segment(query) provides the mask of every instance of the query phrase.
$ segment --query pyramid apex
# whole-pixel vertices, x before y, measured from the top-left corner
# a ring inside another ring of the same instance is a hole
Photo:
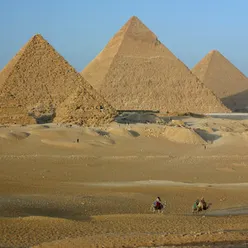
[[[157,37],[137,16],[132,16],[124,25],[119,31],[117,34],[117,35],[121,34],[126,36],[127,37],[131,37],[132,39],[155,43]]]
[[[140,20],[137,16],[133,16],[128,20],[131,21],[140,21]]]
[[[144,23],[136,16],[132,16],[127,22],[126,24],[133,25],[144,25]]]
[[[212,55],[217,54],[222,54],[217,50],[212,50],[208,53]]]
[[[44,40],[45,42],[45,38],[39,33],[38,33],[34,35],[33,35],[31,39],[30,38],[31,42],[33,40]]]
[[[44,39],[42,35],[39,33],[36,34],[32,37],[36,38],[40,38]]]
[[[29,40],[21,49],[21,50],[25,50],[24,49],[32,44],[39,43],[48,43],[48,42],[42,35],[38,33],[38,34],[33,35]]]

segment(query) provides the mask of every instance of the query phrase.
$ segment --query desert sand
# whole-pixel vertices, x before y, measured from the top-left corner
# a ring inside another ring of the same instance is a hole
[[[217,118],[176,117],[172,118],[152,114],[124,113],[115,122],[98,127],[81,127],[74,125],[59,125],[53,124],[0,126],[0,193],[0,247],[118,247],[164,247],[174,245],[185,247],[199,246],[212,247],[228,247],[248,242],[248,157],[247,153],[248,143],[248,120],[232,120]],[[191,214],[191,207],[195,199],[205,196],[206,201],[212,204],[208,211],[197,214]],[[163,214],[151,213],[150,206],[157,196],[168,203]]]

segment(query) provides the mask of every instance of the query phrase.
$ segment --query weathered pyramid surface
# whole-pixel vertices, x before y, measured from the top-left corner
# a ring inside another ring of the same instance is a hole
[[[113,109],[105,101],[80,74],[76,72],[74,68],[68,64],[68,62],[40,35],[35,35],[5,67],[0,74],[0,101],[2,104],[0,107],[0,123],[12,123],[13,115],[17,123],[26,123],[27,117],[31,115],[35,118],[40,118],[40,115],[45,114],[55,109],[80,86],[84,87],[87,91],[89,95],[94,96],[94,99],[109,106],[109,109]],[[13,111],[9,111],[10,107]]]
[[[78,125],[91,126],[98,126],[107,123],[112,122],[114,114],[113,116],[114,111],[105,101],[101,101],[97,100],[95,96],[90,94],[84,87],[79,87],[57,108],[56,115],[54,122],[63,123],[70,123]]]
[[[150,31],[137,17],[132,17],[115,35],[101,52],[81,73],[105,98],[109,102],[117,109],[124,110],[159,110],[162,112],[195,112],[199,113],[210,112],[227,112],[229,111],[211,91],[178,59],[159,41],[155,34]]]
[[[233,110],[241,109],[248,105],[248,95],[244,96],[245,95],[238,94],[248,89],[248,80],[244,74],[239,70],[227,59],[219,52],[215,50],[213,50],[206,55],[192,70],[193,73],[209,88],[220,98],[227,107]]]

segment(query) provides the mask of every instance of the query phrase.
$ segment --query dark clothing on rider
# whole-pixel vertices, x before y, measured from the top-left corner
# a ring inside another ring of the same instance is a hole
[[[207,204],[204,199],[203,197],[200,201],[200,202],[202,205],[203,210],[206,210],[207,208]]]
[[[203,210],[206,210],[207,209],[207,205],[205,201],[203,200],[202,202],[203,206]]]
[[[162,208],[162,204],[161,203],[157,201],[156,203],[156,207],[157,209],[161,209]]]
[[[163,208],[163,206],[161,202],[159,201],[155,201],[154,204],[155,209],[159,209],[159,210]]]

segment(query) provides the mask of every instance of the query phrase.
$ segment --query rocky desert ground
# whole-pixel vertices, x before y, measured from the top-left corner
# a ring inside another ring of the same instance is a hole
[[[169,246],[192,247],[245,247],[248,240],[248,153],[248,119],[237,120],[220,118],[183,116],[179,117],[168,117],[148,113],[144,114],[131,112],[120,115],[115,121],[100,128],[80,127],[71,125],[46,124],[1,126],[0,131],[0,185],[0,247],[70,247],[165,247]],[[196,214],[191,213],[192,204],[196,199],[203,196],[212,205],[207,211]],[[150,207],[157,196],[168,203],[162,214],[151,212]]]

